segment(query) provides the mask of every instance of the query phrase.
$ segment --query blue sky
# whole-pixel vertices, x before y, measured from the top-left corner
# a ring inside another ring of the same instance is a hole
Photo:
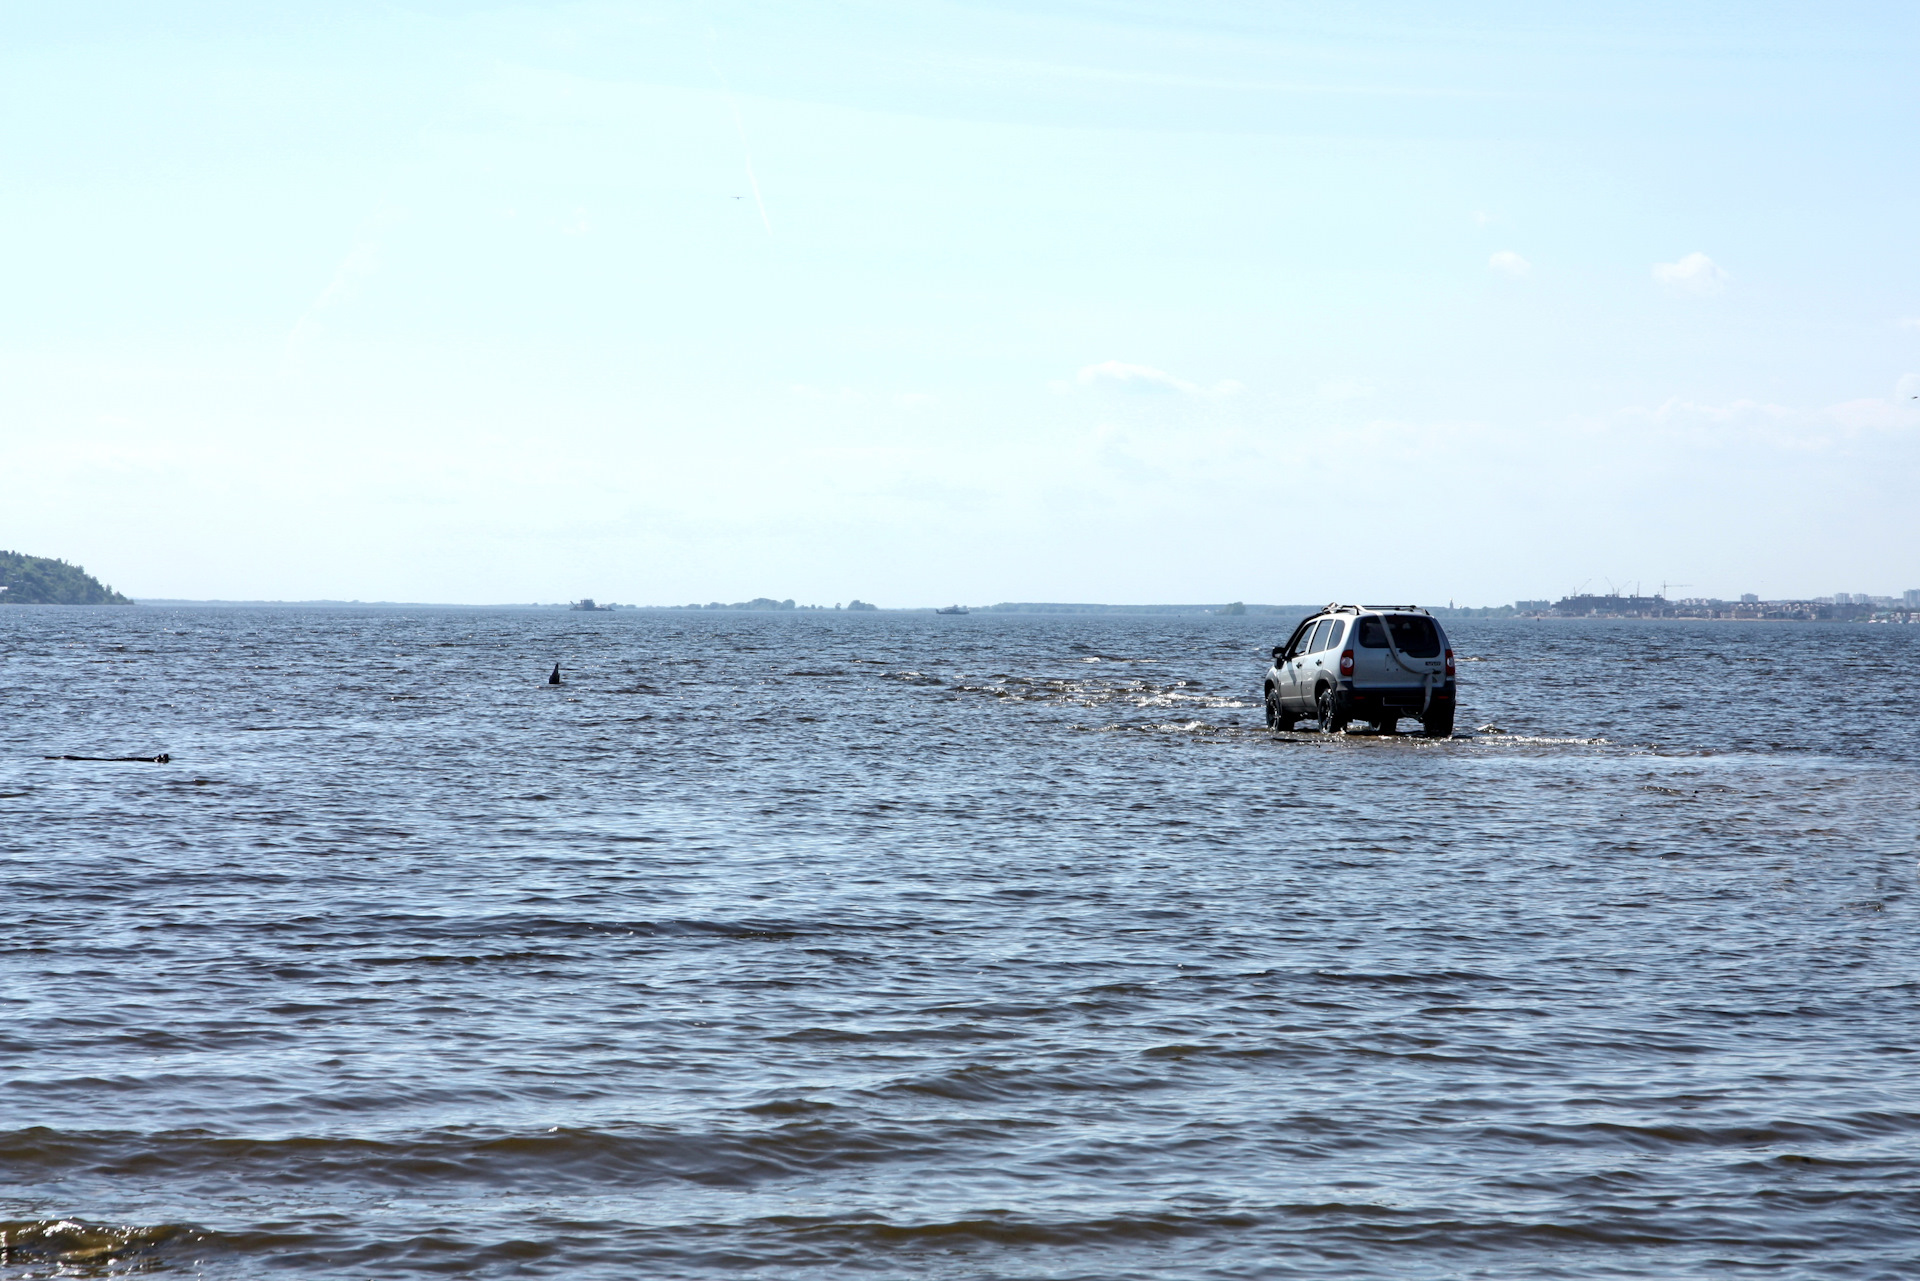
[[[1636,582],[1677,594],[1892,592],[1920,585],[1920,71],[1920,10],[1908,5],[1594,5],[1558,17],[1532,5],[938,4],[87,4],[0,8],[0,544],[78,561],[134,595],[502,601],[595,597],[660,604],[767,594],[809,601],[1397,599],[1491,603]]]

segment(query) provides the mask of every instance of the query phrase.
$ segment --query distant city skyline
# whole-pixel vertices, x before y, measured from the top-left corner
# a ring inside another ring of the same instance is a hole
[[[787,9],[733,3],[228,5],[188,0],[161,9],[79,0],[0,15],[0,280],[0,546],[67,559],[141,597],[497,601],[592,593],[617,600],[919,600],[1446,599],[1500,603],[1615,580],[1728,599],[1830,595],[1838,564],[1858,583],[1920,583],[1913,496],[1920,491],[1920,80],[1915,6],[1424,6],[963,4]]]

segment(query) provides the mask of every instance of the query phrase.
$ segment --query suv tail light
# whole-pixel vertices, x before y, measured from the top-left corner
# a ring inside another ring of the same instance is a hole
[[[1449,648],[1445,650],[1445,674],[1450,677],[1454,676],[1456,672],[1454,655],[1452,650]]]
[[[1339,661],[1339,671],[1342,676],[1350,677],[1354,674],[1355,662],[1355,653],[1351,648],[1342,652]]]

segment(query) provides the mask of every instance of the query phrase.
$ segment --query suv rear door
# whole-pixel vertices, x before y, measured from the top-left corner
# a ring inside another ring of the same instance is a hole
[[[1441,640],[1439,631],[1432,618],[1422,615],[1388,615],[1388,621],[1395,647],[1407,658],[1422,660],[1433,659],[1437,664],[1441,657]]]
[[[1444,667],[1442,634],[1433,619],[1423,615],[1390,614],[1384,616],[1390,631],[1393,645],[1405,665],[1388,660],[1394,682],[1418,681],[1423,673],[1442,674]]]
[[[1338,657],[1347,626],[1347,619],[1333,617],[1316,630],[1313,650],[1309,657],[1309,666],[1303,670],[1301,689],[1302,697],[1310,703],[1314,702],[1318,686],[1325,680],[1338,681]]]

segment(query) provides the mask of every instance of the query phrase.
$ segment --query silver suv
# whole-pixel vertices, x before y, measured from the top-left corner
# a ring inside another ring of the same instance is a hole
[[[1352,721],[1367,721],[1384,733],[1394,732],[1400,718],[1418,718],[1426,735],[1445,738],[1453,732],[1456,702],[1455,659],[1444,631],[1425,609],[1411,606],[1368,607],[1332,604],[1300,623],[1287,643],[1272,650],[1273,662],[1264,677],[1267,725],[1274,729],[1292,729],[1301,718],[1314,718],[1323,732],[1342,733]]]

